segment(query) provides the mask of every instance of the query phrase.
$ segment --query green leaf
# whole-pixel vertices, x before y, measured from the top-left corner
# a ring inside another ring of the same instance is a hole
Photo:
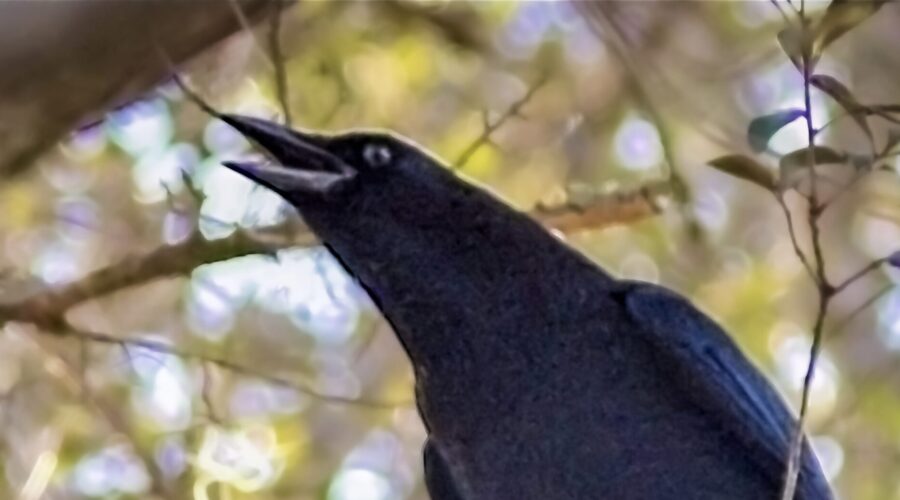
[[[792,108],[756,118],[752,120],[748,128],[748,141],[754,152],[761,152],[767,149],[769,140],[780,129],[797,119],[804,116],[804,112],[802,109]]]
[[[824,15],[814,29],[815,36],[814,53],[819,54],[830,44],[844,34],[871,16],[885,4],[887,0],[833,0],[829,5]]]
[[[866,108],[858,102],[847,87],[835,78],[828,75],[817,74],[810,77],[810,83],[827,94],[839,104],[853,119],[868,138],[871,143],[874,139],[866,117],[867,113],[861,112]]]
[[[749,181],[762,187],[769,190],[774,190],[776,186],[775,179],[771,169],[761,164],[752,158],[738,154],[721,156],[707,163],[718,170],[738,178]]]
[[[779,162],[779,183],[782,189],[796,185],[798,173],[803,173],[805,169],[810,168],[809,148],[805,147],[784,155]],[[847,161],[848,155],[823,146],[813,146],[812,165],[843,163]]]
[[[785,53],[798,70],[802,70],[802,60],[804,52],[809,50],[808,35],[801,26],[792,24],[780,31],[777,36],[777,40]]]

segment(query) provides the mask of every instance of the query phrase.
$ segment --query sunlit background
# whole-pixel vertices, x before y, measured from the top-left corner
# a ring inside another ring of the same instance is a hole
[[[666,196],[661,215],[622,225],[559,235],[619,276],[661,283],[687,294],[726,327],[796,409],[809,354],[816,293],[792,249],[783,216],[769,192],[704,166],[712,157],[748,151],[744,130],[752,117],[803,104],[802,79],[774,39],[785,21],[769,2],[641,2],[609,5],[623,43],[611,47],[606,29],[566,2],[482,2],[427,5],[392,2],[340,3],[307,2],[284,10],[282,35],[289,104],[296,125],[315,129],[388,128],[410,137],[452,163],[541,79],[547,80],[461,167],[461,174],[494,189],[523,211],[542,203],[588,203],[594,197],[668,178],[670,164],[690,188],[684,197]],[[307,246],[198,266],[188,277],[157,280],[81,306],[74,314],[80,324],[115,336],[170,345],[174,353],[48,337],[24,325],[8,324],[0,337],[0,497],[21,499],[134,498],[384,500],[425,497],[420,454],[424,432],[412,402],[412,376],[400,346],[366,294],[323,248]],[[24,179],[0,185],[0,261],[5,295],[16,296],[63,285],[128,256],[183,242],[198,233],[209,240],[297,219],[278,197],[219,165],[222,161],[256,154],[242,136],[198,109],[172,81],[75,132]],[[828,478],[846,499],[900,499],[900,270],[884,267],[837,297],[811,395],[809,431]],[[824,220],[828,272],[838,278],[900,247],[900,183],[895,173],[878,173],[850,193]],[[256,33],[241,32],[212,50],[216,62],[185,67],[185,80],[217,108],[282,120],[263,23]],[[900,103],[898,8],[887,8],[833,46],[818,70],[840,78],[865,102]],[[806,127],[800,119],[772,139],[770,159],[806,145]],[[851,151],[866,145],[850,119],[829,128],[824,140]],[[841,109],[817,92],[812,101],[816,124],[825,124]],[[880,290],[870,307],[841,321]],[[884,123],[872,124],[878,137],[888,132]],[[812,13],[826,4],[809,2]]]

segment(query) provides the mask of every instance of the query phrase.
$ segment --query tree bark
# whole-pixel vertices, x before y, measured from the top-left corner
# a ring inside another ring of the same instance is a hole
[[[0,156],[0,180],[24,172],[39,155],[76,127],[98,119],[110,109],[136,99],[166,79],[171,70],[161,51],[175,64],[181,63],[242,28],[243,22],[258,20],[283,3],[276,0],[197,0],[187,1],[159,0],[127,1],[94,0],[88,1],[53,2],[16,1],[0,3]]]

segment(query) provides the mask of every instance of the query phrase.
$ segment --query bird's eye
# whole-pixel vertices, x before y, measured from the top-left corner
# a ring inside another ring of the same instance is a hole
[[[363,159],[372,167],[382,167],[386,165],[391,161],[392,157],[390,149],[384,145],[376,144],[368,144],[363,151]]]

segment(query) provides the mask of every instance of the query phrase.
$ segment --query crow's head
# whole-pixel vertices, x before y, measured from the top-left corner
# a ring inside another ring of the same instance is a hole
[[[411,196],[424,200],[439,193],[445,195],[456,179],[433,158],[418,147],[389,133],[355,131],[330,136],[301,132],[263,119],[234,115],[221,115],[222,119],[252,141],[266,152],[271,161],[264,163],[225,162],[225,166],[278,193],[302,211],[328,207],[331,212],[342,211],[361,204],[377,204],[383,208],[391,204],[392,196],[400,196],[397,202],[404,207],[410,208]],[[464,187],[460,182],[456,189]]]

